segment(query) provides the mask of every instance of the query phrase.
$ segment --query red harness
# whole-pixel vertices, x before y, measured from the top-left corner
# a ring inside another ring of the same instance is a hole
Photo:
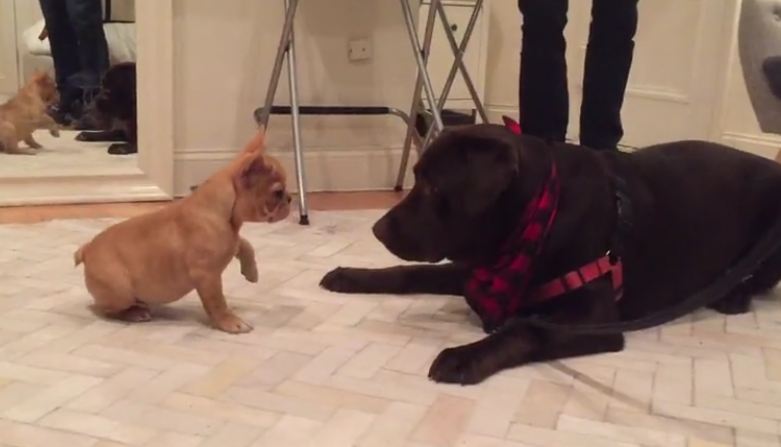
[[[621,300],[623,289],[623,264],[621,259],[612,259],[611,254],[606,255],[535,288],[529,295],[529,303],[538,303],[558,297],[564,294],[578,289],[607,275],[611,275],[614,290],[616,294],[616,301]],[[521,134],[521,127],[519,123],[507,116],[503,116],[504,125],[516,134]]]
[[[509,242],[522,251],[513,255],[508,253],[501,257],[495,265],[475,268],[471,281],[467,285],[467,301],[481,318],[486,331],[490,331],[502,325],[504,321],[529,306],[542,303],[581,288],[610,274],[616,299],[621,300],[623,288],[623,264],[620,257],[613,258],[610,253],[543,284],[527,290],[534,259],[539,252],[556,216],[558,184],[554,162],[548,183],[543,189],[539,197],[531,202],[523,220],[524,226]],[[521,134],[520,125],[508,117],[503,117],[505,126],[516,134]],[[531,220],[528,215],[534,216]]]
[[[620,300],[622,296],[623,286],[623,265],[620,258],[615,261],[611,260],[611,256],[608,254],[554,279],[533,289],[528,298],[528,303],[539,303],[554,298],[583,287],[588,284],[607,275],[611,275],[614,290],[616,294],[616,301]]]

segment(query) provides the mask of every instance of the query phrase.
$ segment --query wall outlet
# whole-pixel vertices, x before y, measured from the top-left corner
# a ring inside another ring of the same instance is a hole
[[[352,39],[348,41],[348,61],[354,62],[370,60],[372,56],[372,46],[369,38],[360,38],[358,39]]]

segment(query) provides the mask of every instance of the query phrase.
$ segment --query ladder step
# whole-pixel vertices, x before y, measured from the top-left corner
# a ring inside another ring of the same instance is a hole
[[[391,114],[393,110],[389,107],[375,106],[299,106],[299,113],[303,115],[382,115]],[[271,114],[283,114],[287,115],[291,114],[292,110],[291,106],[272,106],[271,110]],[[254,113],[256,121],[258,121],[263,112],[263,108],[257,108]]]

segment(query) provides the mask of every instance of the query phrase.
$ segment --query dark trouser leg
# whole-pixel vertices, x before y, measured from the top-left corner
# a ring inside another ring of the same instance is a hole
[[[521,63],[519,88],[520,102],[520,122],[523,133],[562,142],[565,138],[568,122],[569,104],[565,54],[566,44],[563,33],[567,20],[568,0],[519,0],[519,7],[523,15]]]
[[[623,134],[621,119],[621,110],[633,56],[635,35],[638,21],[637,0],[593,0],[592,19],[585,64],[583,100],[580,117],[580,128],[581,144],[596,149],[615,149]]]
[[[67,5],[68,16],[78,40],[78,55],[81,68],[80,72],[71,77],[70,81],[85,91],[92,91],[98,88],[101,78],[109,66],[109,59],[107,43],[103,28],[101,0],[63,0]]]
[[[69,18],[65,2],[61,0],[40,0],[41,9],[46,22],[55,72],[55,78],[61,97],[61,104],[68,104],[69,99],[74,97],[74,93],[67,83],[68,79],[81,70],[78,49],[78,40]]]

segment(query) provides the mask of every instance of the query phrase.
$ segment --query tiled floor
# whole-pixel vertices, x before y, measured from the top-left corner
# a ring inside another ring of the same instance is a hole
[[[0,178],[55,176],[90,175],[98,173],[104,175],[118,175],[132,173],[138,170],[137,155],[111,155],[107,153],[107,149],[111,143],[105,142],[83,142],[75,140],[78,131],[62,130],[58,138],[52,137],[45,129],[34,132],[34,137],[43,147],[34,155],[26,155],[10,154],[0,151]]]
[[[256,248],[262,279],[255,285],[244,282],[234,264],[225,275],[226,292],[232,305],[256,327],[254,333],[231,336],[206,327],[198,299],[192,296],[159,311],[152,323],[130,325],[96,319],[87,309],[88,299],[79,270],[71,267],[72,251],[113,220],[74,220],[0,226],[0,410],[0,446],[78,447],[83,446],[372,446],[555,447],[704,446],[778,447],[781,428],[781,302],[769,298],[757,303],[753,314],[727,318],[708,312],[665,327],[633,335],[625,352],[520,368],[503,373],[476,387],[440,386],[426,380],[428,365],[440,349],[481,337],[462,300],[447,297],[343,296],[319,290],[317,283],[323,273],[336,265],[387,265],[395,262],[370,236],[369,227],[380,211],[313,212],[311,228],[292,223],[247,226],[243,232]]]

